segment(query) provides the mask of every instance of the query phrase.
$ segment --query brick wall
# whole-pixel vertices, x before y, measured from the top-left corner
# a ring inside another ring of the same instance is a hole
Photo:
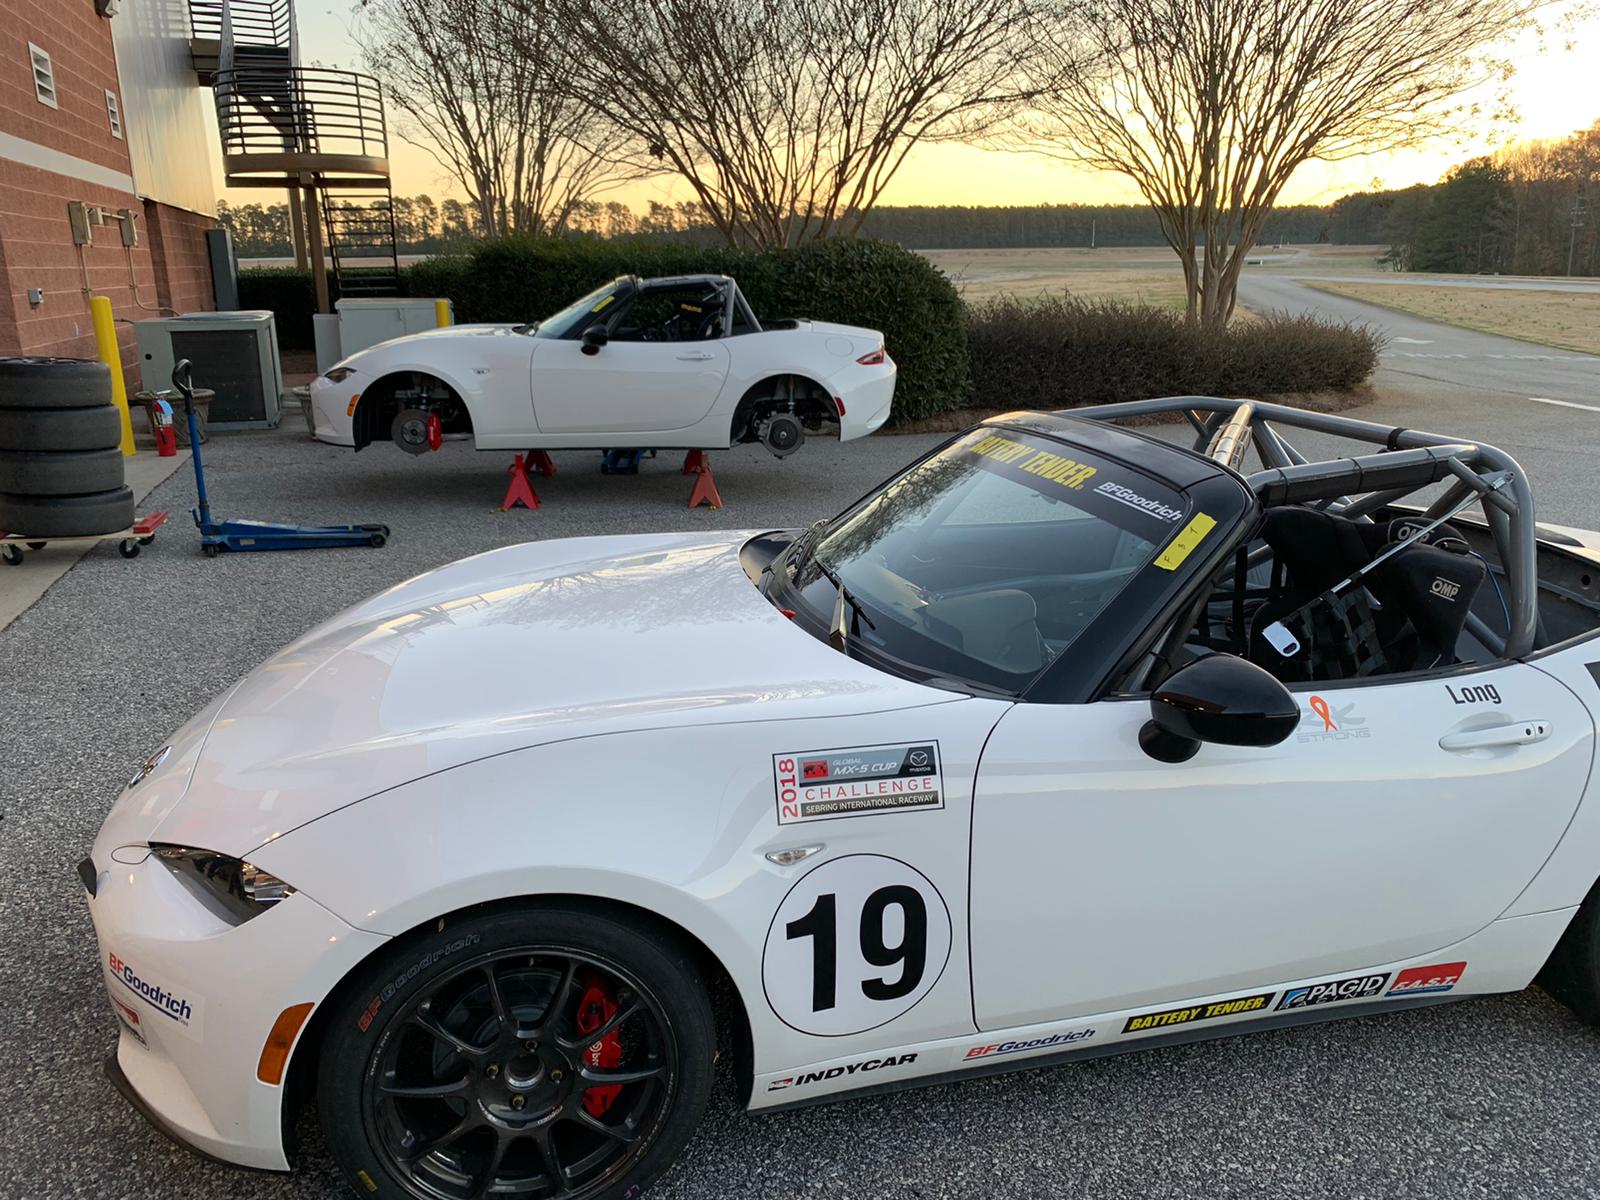
[[[178,312],[212,310],[215,306],[206,231],[217,226],[214,219],[146,199],[144,209],[155,273],[156,291],[159,303]]]
[[[93,0],[0,0],[0,131],[125,173],[131,170],[126,140],[112,138],[104,92],[120,92],[109,21],[96,16]],[[28,50],[30,41],[51,55],[58,105],[54,110],[36,99]]]

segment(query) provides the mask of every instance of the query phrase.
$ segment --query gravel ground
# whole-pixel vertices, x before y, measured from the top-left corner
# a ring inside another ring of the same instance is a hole
[[[602,478],[593,455],[557,454],[559,476],[541,483],[542,509],[499,514],[502,458],[455,447],[417,462],[382,446],[354,457],[290,430],[220,437],[208,445],[209,482],[221,515],[305,521],[385,521],[395,528],[387,548],[201,559],[193,533],[178,522],[135,562],[104,546],[89,555],[0,637],[0,685],[12,765],[0,790],[0,988],[12,998],[0,1040],[7,1103],[0,1109],[1,1197],[211,1196],[245,1192],[261,1200],[345,1195],[310,1124],[302,1170],[291,1177],[255,1176],[207,1164],[161,1139],[113,1092],[99,1071],[115,1035],[96,967],[90,924],[73,871],[130,768],[210,697],[309,626],[368,594],[445,561],[516,540],[622,531],[783,526],[835,511],[940,438],[931,436],[814,443],[785,463],[749,448],[715,456],[725,510],[685,512],[688,484],[671,456],[648,462],[639,478]],[[688,1154],[653,1194],[661,1197],[839,1195],[897,1197],[1011,1196],[1588,1196],[1600,1193],[1600,1040],[1540,992],[1515,995],[965,1083],[771,1117],[746,1117],[720,1094]],[[192,503],[192,476],[180,472],[149,503],[180,513]],[[1545,515],[1574,522],[1590,516],[1592,486],[1574,487],[1572,509]],[[1373,419],[1408,421],[1397,408]]]

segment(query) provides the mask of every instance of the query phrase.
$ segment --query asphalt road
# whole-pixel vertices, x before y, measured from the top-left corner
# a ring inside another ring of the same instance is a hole
[[[0,688],[9,761],[0,792],[0,993],[4,998],[0,1197],[220,1197],[299,1200],[345,1195],[310,1121],[300,1173],[260,1177],[206,1163],[162,1140],[107,1086],[99,1068],[115,1037],[80,887],[72,871],[128,772],[197,707],[306,628],[362,597],[443,562],[512,541],[618,531],[787,526],[839,509],[939,437],[881,437],[847,445],[818,441],[783,463],[751,448],[715,456],[725,510],[685,512],[688,483],[668,458],[647,463],[640,478],[602,478],[593,455],[557,454],[560,475],[542,484],[539,512],[498,513],[505,461],[457,446],[417,461],[382,445],[354,457],[289,430],[217,437],[207,448],[211,497],[222,515],[303,521],[388,521],[395,533],[387,548],[201,559],[193,535],[178,522],[137,560],[121,560],[110,545],[93,551],[0,636]],[[1600,1038],[1535,989],[1520,994],[958,1084],[771,1117],[745,1117],[721,1090],[689,1152],[652,1196],[689,1197],[1190,1197],[1591,1196],[1600,1191]],[[1469,401],[1412,400],[1365,411],[1377,419],[1455,429],[1512,443],[1550,484],[1557,519],[1600,521],[1594,512],[1592,444],[1600,413],[1511,409],[1476,393]],[[181,512],[192,502],[192,478],[180,472],[155,492],[151,504]]]

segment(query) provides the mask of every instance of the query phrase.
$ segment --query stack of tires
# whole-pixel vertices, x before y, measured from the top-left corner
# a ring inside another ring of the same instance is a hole
[[[112,533],[132,525],[135,499],[124,481],[120,413],[112,403],[109,368],[95,360],[14,356],[0,359],[0,531],[40,539]]]

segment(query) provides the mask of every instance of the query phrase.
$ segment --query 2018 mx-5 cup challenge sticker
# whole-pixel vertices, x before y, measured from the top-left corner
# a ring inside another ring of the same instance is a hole
[[[783,753],[773,755],[778,823],[787,824],[841,817],[861,816],[908,809],[924,810],[944,808],[938,742],[933,742]]]

